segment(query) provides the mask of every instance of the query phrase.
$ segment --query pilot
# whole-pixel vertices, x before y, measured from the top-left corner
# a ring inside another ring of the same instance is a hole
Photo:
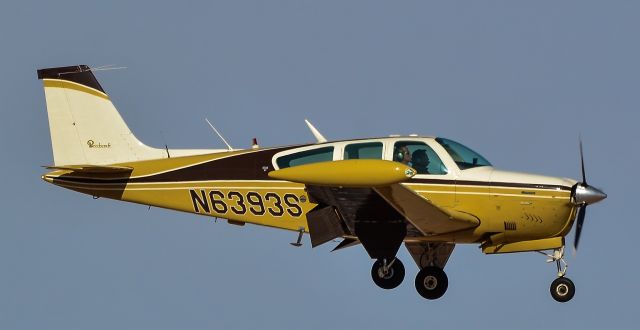
[[[411,153],[409,149],[406,145],[401,146],[396,148],[396,152],[394,154],[394,161],[400,162],[407,165],[410,165],[412,159],[411,157]]]
[[[430,162],[425,149],[419,149],[415,151],[414,151],[411,158],[412,158],[412,167],[416,170],[418,174],[429,174],[428,167],[428,166]]]

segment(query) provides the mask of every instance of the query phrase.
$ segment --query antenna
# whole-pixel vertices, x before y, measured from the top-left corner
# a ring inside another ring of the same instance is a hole
[[[162,137],[162,139],[164,143],[165,149],[167,156],[167,158],[171,158],[168,147],[168,143],[167,145],[166,140],[164,136],[163,131],[160,131],[160,133]]]
[[[327,140],[311,123],[306,119],[304,120],[311,132],[313,134],[317,141],[317,143],[323,143],[327,142]]]
[[[211,123],[206,117],[205,120],[212,129],[218,136],[228,148],[229,151],[233,151],[233,149],[229,144],[213,125]]]
[[[116,64],[107,64],[109,65],[105,65],[97,67],[90,67],[91,71],[105,71],[112,70],[127,69],[127,67],[121,66],[116,66]]]

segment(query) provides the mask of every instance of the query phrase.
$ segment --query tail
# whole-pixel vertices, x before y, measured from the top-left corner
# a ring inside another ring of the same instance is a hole
[[[134,136],[95,77],[90,67],[83,65],[42,69],[37,71],[39,79],[43,80],[55,166],[76,165],[80,164],[103,165],[142,160],[166,158],[174,155],[167,149],[152,148],[144,144]],[[218,150],[176,150],[179,156],[220,151]]]

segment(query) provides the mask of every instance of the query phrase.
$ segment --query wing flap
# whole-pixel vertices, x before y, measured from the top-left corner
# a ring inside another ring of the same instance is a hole
[[[326,206],[326,207],[307,213],[307,220],[311,241],[312,247],[318,246],[334,239],[345,235],[346,231],[340,218],[334,206]]]

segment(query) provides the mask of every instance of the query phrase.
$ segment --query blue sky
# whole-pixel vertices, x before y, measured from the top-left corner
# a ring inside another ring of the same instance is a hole
[[[637,328],[635,313],[639,291],[636,236],[640,230],[633,207],[637,184],[638,90],[640,83],[639,2],[627,1],[196,1],[187,4],[115,1],[16,1],[4,4],[0,13],[0,89],[2,169],[6,175],[0,191],[0,329],[118,329],[377,328],[517,328],[564,327],[588,329]],[[450,290],[439,301],[424,301],[412,288],[417,269],[404,249],[399,253],[408,269],[404,284],[392,291],[379,290],[370,280],[371,261],[360,246],[331,254],[331,246],[293,248],[294,233],[253,226],[237,227],[203,217],[89,197],[47,184],[39,178],[52,159],[43,92],[35,71],[39,68],[79,64],[127,66],[124,70],[99,72],[98,78],[133,131],[147,144],[175,148],[223,148],[203,119],[208,116],[234,147],[248,147],[255,136],[264,147],[313,141],[302,119],[308,118],[331,140],[413,133],[451,137],[475,148],[498,168],[579,178],[578,134],[583,137],[588,182],[607,191],[610,198],[589,208],[578,255],[569,257],[569,275],[578,287],[575,298],[568,304],[556,304],[548,294],[556,269],[535,253],[486,256],[474,245],[457,246],[447,266]]]

